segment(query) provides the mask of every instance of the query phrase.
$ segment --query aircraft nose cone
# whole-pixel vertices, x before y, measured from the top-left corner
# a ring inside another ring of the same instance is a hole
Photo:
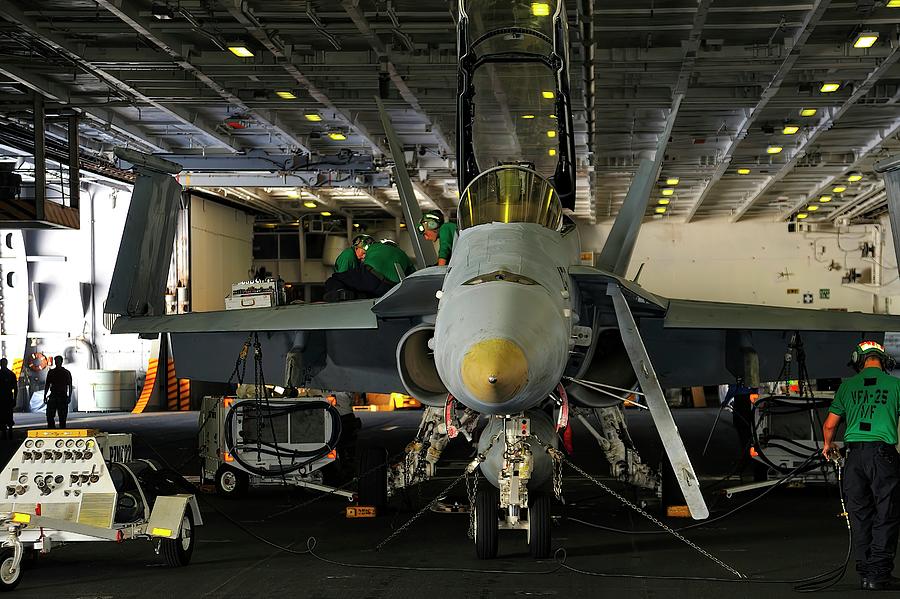
[[[461,365],[461,378],[466,388],[473,398],[485,403],[498,404],[506,401],[515,396],[517,392],[526,385],[528,373],[528,363],[522,348],[516,343],[507,339],[496,338],[479,341],[471,345],[463,358]]]

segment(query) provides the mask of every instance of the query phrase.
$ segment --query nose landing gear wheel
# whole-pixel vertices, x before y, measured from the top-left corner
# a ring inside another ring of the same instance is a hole
[[[488,483],[484,483],[477,491],[475,503],[475,538],[476,554],[479,559],[492,559],[496,558],[498,551],[499,521],[498,517],[499,499],[499,492]]]
[[[189,564],[196,541],[193,515],[190,507],[188,506],[185,511],[182,521],[180,535],[175,539],[161,539],[161,550],[166,562],[169,566],[176,567],[185,566]]]
[[[528,537],[531,556],[536,559],[545,559],[551,556],[551,523],[550,496],[546,494],[536,494],[531,497],[528,515]]]
[[[14,561],[14,549],[10,547],[0,549],[0,591],[10,591],[16,588],[21,579],[22,567],[20,563],[13,571]]]

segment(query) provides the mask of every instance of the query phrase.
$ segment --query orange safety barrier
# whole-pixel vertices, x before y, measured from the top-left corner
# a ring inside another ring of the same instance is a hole
[[[158,359],[150,358],[142,391],[138,401],[132,412],[134,414],[141,414],[145,410],[153,391],[157,375],[158,367]]]
[[[178,382],[175,375],[174,359],[167,359],[167,391],[166,395],[167,401],[167,409],[170,411],[177,411],[179,408],[178,393]]]
[[[179,410],[184,411],[188,411],[191,409],[190,394],[190,379],[179,379],[178,381],[179,385],[178,396],[179,404]]]

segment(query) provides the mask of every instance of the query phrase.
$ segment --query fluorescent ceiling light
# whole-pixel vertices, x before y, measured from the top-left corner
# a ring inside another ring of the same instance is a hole
[[[542,90],[542,97],[545,99],[554,99],[555,97],[555,92],[553,91],[544,90],[543,92]]]
[[[857,182],[859,181],[864,177],[860,174],[852,174],[848,176],[848,181],[851,182]],[[896,1],[900,2],[900,0]],[[900,4],[897,5],[900,6]]]
[[[872,47],[877,41],[879,36],[877,32],[865,31],[858,34],[854,41],[853,48],[863,49]]]
[[[254,56],[253,52],[249,50],[246,46],[242,45],[234,44],[236,45],[228,45],[228,50],[232,52],[235,56],[243,58],[253,57]]]
[[[312,201],[307,201],[303,203],[304,207],[312,209],[317,207],[317,203]]]
[[[831,201],[832,200],[832,196],[828,195],[824,195],[819,198],[819,202],[823,203],[827,203]]]
[[[796,134],[799,130],[799,126],[793,125],[785,125],[782,131],[783,135],[792,135]]]
[[[550,113],[549,118],[553,119],[557,119],[557,115],[555,114],[551,114]]]
[[[811,212],[813,211],[817,211],[819,208],[819,206],[817,205],[811,205],[809,206],[808,206],[807,210]]]
[[[802,219],[800,220],[807,218],[808,214],[806,213],[798,213],[796,217],[798,219]]]
[[[888,0],[888,2],[886,6],[889,8],[900,8],[900,0]]]
[[[290,100],[296,99],[297,97],[293,92],[286,90],[281,90],[275,92],[278,97],[283,99]]]
[[[847,188],[844,186],[835,186],[832,190],[833,193],[841,193],[845,192]]]
[[[533,114],[526,114],[521,116],[522,119],[530,120],[535,118],[535,115]]]
[[[747,175],[751,173],[751,169],[747,168],[739,168],[736,172],[740,175]]]
[[[534,16],[550,16],[550,7],[549,3],[543,2],[531,2],[531,11]]]
[[[332,216],[332,213],[328,211],[323,211],[319,213],[321,214],[321,216],[327,217]]]
[[[666,185],[670,185],[674,186],[679,184],[680,180],[678,177],[671,177],[666,179]]]
[[[663,188],[661,192],[663,196],[673,196],[675,191],[674,188]]]
[[[766,150],[768,154],[772,155],[781,153],[783,151],[783,147],[774,145],[772,146],[768,146]]]
[[[557,152],[557,150],[552,148],[548,150],[548,155],[552,157],[552,156],[556,156]]]
[[[404,223],[400,223],[400,228],[405,228],[406,226],[406,224]]]
[[[831,82],[827,82],[822,84],[820,88],[820,92],[825,93],[832,93],[837,91],[840,87],[840,83]]]
[[[663,214],[666,212],[667,208],[663,206],[662,206],[655,208],[655,212],[658,214]]]
[[[800,116],[805,117],[811,117],[816,115],[817,113],[817,109],[813,108],[804,108],[800,110]]]
[[[304,116],[308,121],[313,122],[320,122],[323,120],[321,116],[319,114],[315,113],[308,113],[304,114]]]
[[[555,138],[557,134],[558,133],[554,130],[548,130],[546,133],[547,137],[550,138]]]
[[[343,141],[347,139],[346,135],[344,133],[340,132],[332,132],[328,134],[328,136],[331,140],[338,141]]]
[[[668,205],[670,202],[670,200],[666,198],[662,198],[658,200],[658,204],[664,206]]]

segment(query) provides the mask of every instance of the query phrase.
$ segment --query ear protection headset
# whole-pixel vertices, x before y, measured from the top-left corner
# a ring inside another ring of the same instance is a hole
[[[365,250],[368,250],[368,246],[375,240],[373,238],[367,235],[358,235],[352,239],[352,247],[355,248],[359,247]]]
[[[863,341],[856,346],[851,354],[851,364],[857,371],[861,371],[867,355],[875,355],[879,357],[881,361],[883,370],[887,372],[892,371],[896,366],[896,361],[889,355],[885,351],[882,345],[873,341]]]
[[[444,218],[442,213],[438,211],[429,211],[423,215],[418,226],[418,230],[423,233],[427,230],[438,230],[444,222]]]

